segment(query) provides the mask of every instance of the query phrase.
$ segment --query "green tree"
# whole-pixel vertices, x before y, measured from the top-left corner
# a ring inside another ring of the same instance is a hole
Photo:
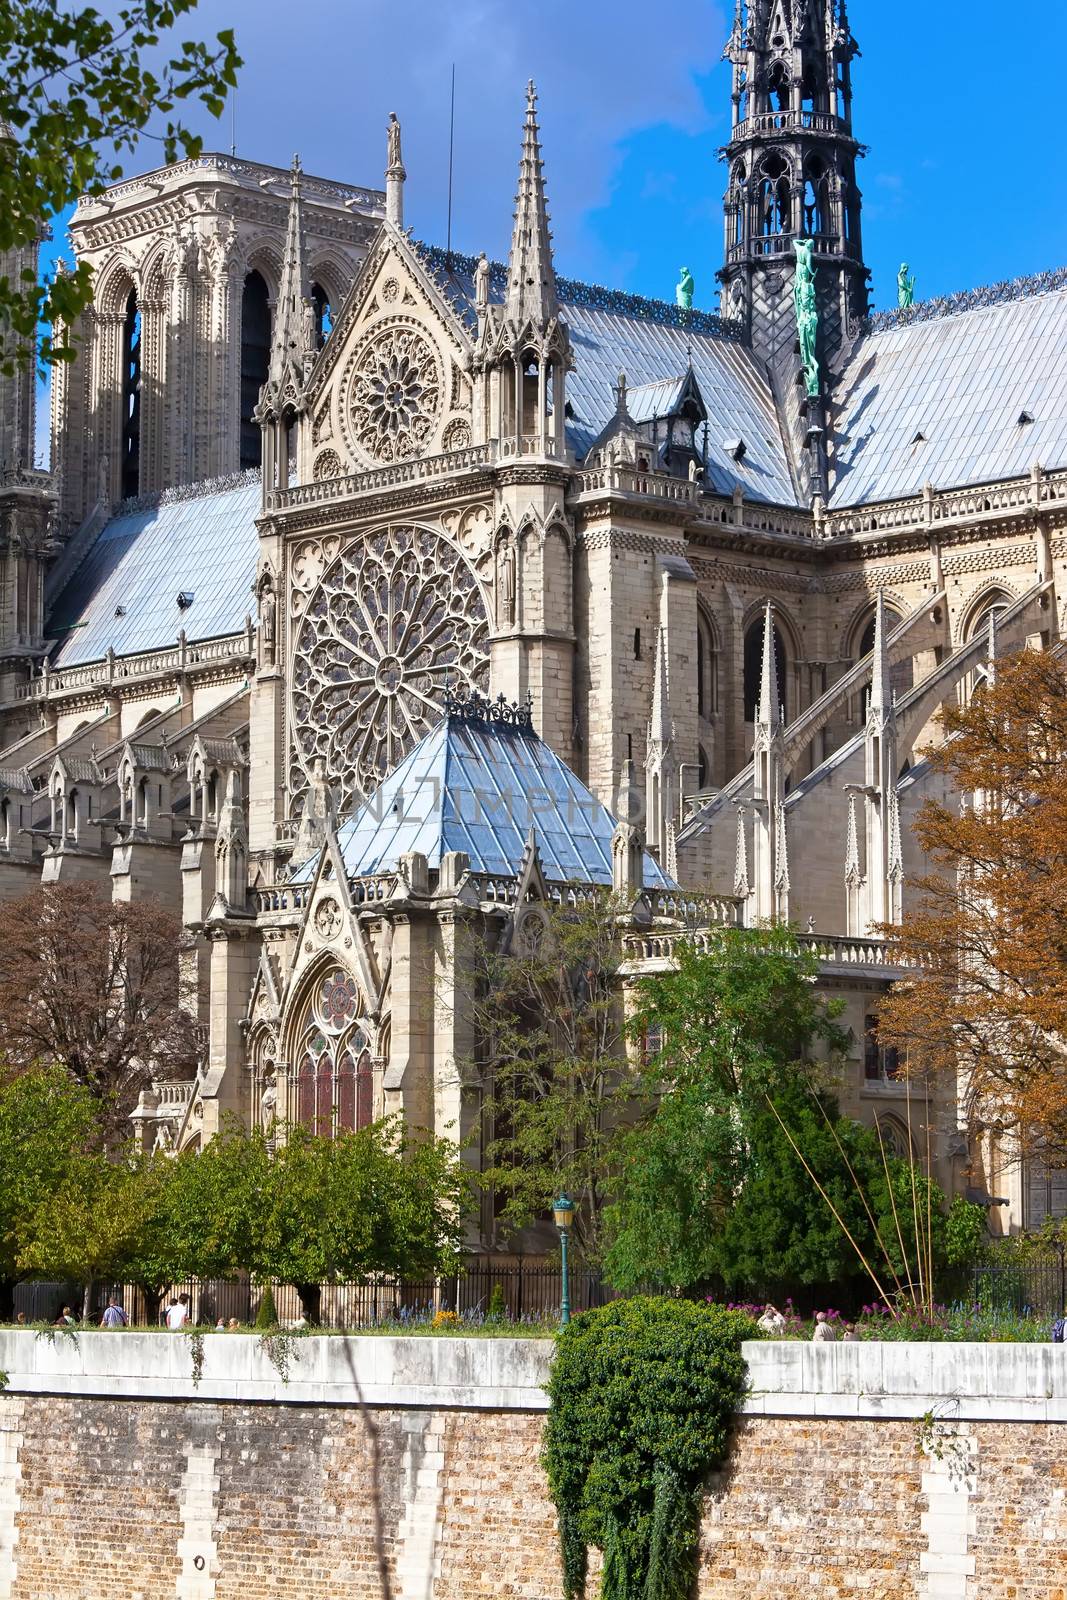
[[[184,41],[167,60],[163,36],[196,7],[196,0],[131,0],[110,20],[92,7],[68,9],[40,0],[0,0],[0,252],[32,244],[44,223],[86,192],[94,194],[123,175],[119,157],[133,150],[143,138],[156,142],[163,163],[199,155],[203,141],[174,116],[183,101],[198,100],[218,118],[241,65],[231,30],[223,30],[211,44]],[[11,371],[23,350],[34,345],[39,320],[58,330],[69,329],[91,297],[91,272],[84,262],[71,273],[60,274],[43,290],[34,281],[0,277],[0,366]],[[72,358],[74,351],[61,330],[42,337],[38,352],[45,363]]]
[[[0,1320],[9,1320],[13,1310],[14,1284],[27,1270],[18,1264],[30,1223],[45,1200],[61,1188],[73,1163],[93,1147],[99,1136],[96,1101],[88,1089],[74,1083],[62,1067],[33,1068],[0,1082]]]
[[[816,1050],[832,1056],[846,1041],[834,1020],[838,1007],[821,999],[813,988],[818,965],[787,928],[749,930],[723,928],[710,935],[707,947],[679,946],[675,971],[643,980],[637,987],[630,1030],[646,1054],[636,1126],[620,1134],[617,1189],[608,1217],[610,1242],[606,1255],[607,1275],[619,1286],[690,1287],[714,1280],[720,1270],[719,1237],[747,1182],[760,1175],[753,1142],[765,1125],[769,1096],[781,1096],[790,1085],[809,1086],[826,1070],[815,1063]]]
[[[481,1090],[485,1122],[483,1181],[494,1193],[501,1222],[512,1231],[546,1217],[555,1196],[564,1190],[578,1201],[572,1236],[578,1255],[589,1264],[600,1261],[604,1214],[610,1190],[617,1123],[631,1077],[626,1061],[623,1013],[618,978],[622,956],[618,933],[619,903],[609,894],[585,898],[574,907],[545,906],[523,924],[520,948],[504,951],[479,936],[471,941],[469,965],[474,970],[467,1015],[476,1047],[467,1078]]]
[[[175,1239],[191,1274],[226,1277],[245,1270],[259,1283],[277,1281],[295,1286],[308,1322],[318,1322],[321,1284],[357,1280],[376,1274],[416,1276],[447,1270],[456,1263],[467,1184],[456,1147],[448,1141],[403,1131],[397,1119],[390,1119],[336,1138],[316,1136],[300,1126],[292,1129],[285,1144],[273,1151],[261,1130],[226,1129],[200,1153],[179,1158],[169,1200]]]
[[[134,1175],[99,1152],[76,1156],[66,1167],[61,1185],[45,1197],[27,1224],[18,1263],[21,1269],[32,1274],[79,1282],[83,1287],[83,1319],[91,1314],[93,1287],[98,1283],[120,1281],[137,1242],[142,1220],[136,1200]]]

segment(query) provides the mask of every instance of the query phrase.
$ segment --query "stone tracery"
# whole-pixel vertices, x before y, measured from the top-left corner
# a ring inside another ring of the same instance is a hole
[[[439,362],[427,337],[414,324],[394,321],[370,335],[356,354],[342,407],[343,424],[356,451],[375,463],[388,464],[421,455],[432,439],[441,415],[443,396]]]
[[[340,790],[344,801],[371,791],[440,716],[446,689],[485,689],[488,672],[488,618],[479,582],[460,550],[439,531],[415,526],[396,525],[365,534],[340,553],[308,600],[297,636],[294,669],[293,720],[296,754],[307,775],[318,758],[324,760],[329,781]]]

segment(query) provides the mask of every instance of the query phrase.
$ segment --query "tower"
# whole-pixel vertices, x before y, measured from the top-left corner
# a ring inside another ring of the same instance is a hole
[[[793,291],[796,239],[812,239],[819,321],[818,354],[823,390],[868,309],[868,272],[863,263],[856,161],[863,152],[852,130],[851,62],[858,52],[848,24],[845,0],[736,0],[735,22],[724,55],[733,65],[732,138],[720,154],[728,166],[722,299],[724,316],[741,323],[755,351],[769,363],[787,395],[798,382],[797,327]]]

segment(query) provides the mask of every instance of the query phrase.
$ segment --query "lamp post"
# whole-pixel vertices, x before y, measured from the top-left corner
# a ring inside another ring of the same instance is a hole
[[[568,1277],[568,1248],[569,1230],[575,1208],[574,1203],[565,1193],[561,1193],[553,1203],[554,1220],[560,1235],[561,1247],[561,1297],[560,1316],[561,1326],[569,1325],[570,1317],[569,1284]]]

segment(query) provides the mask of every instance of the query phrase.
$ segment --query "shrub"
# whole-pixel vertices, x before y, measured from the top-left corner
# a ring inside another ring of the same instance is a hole
[[[506,1306],[503,1286],[497,1282],[493,1287],[489,1299],[486,1320],[491,1323],[501,1323],[506,1320]]]
[[[273,1295],[272,1286],[268,1283],[265,1288],[257,1311],[254,1325],[256,1329],[275,1329],[278,1325],[278,1319]]]
[[[685,1600],[695,1575],[702,1482],[727,1457],[731,1420],[744,1395],[747,1376],[740,1343],[755,1333],[750,1319],[739,1312],[672,1299],[642,1297],[613,1303],[581,1315],[559,1334],[557,1355],[548,1387],[551,1402],[546,1431],[544,1463],[559,1520],[565,1596],[570,1600],[584,1596],[588,1546],[596,1544],[604,1553],[602,1600]]]

